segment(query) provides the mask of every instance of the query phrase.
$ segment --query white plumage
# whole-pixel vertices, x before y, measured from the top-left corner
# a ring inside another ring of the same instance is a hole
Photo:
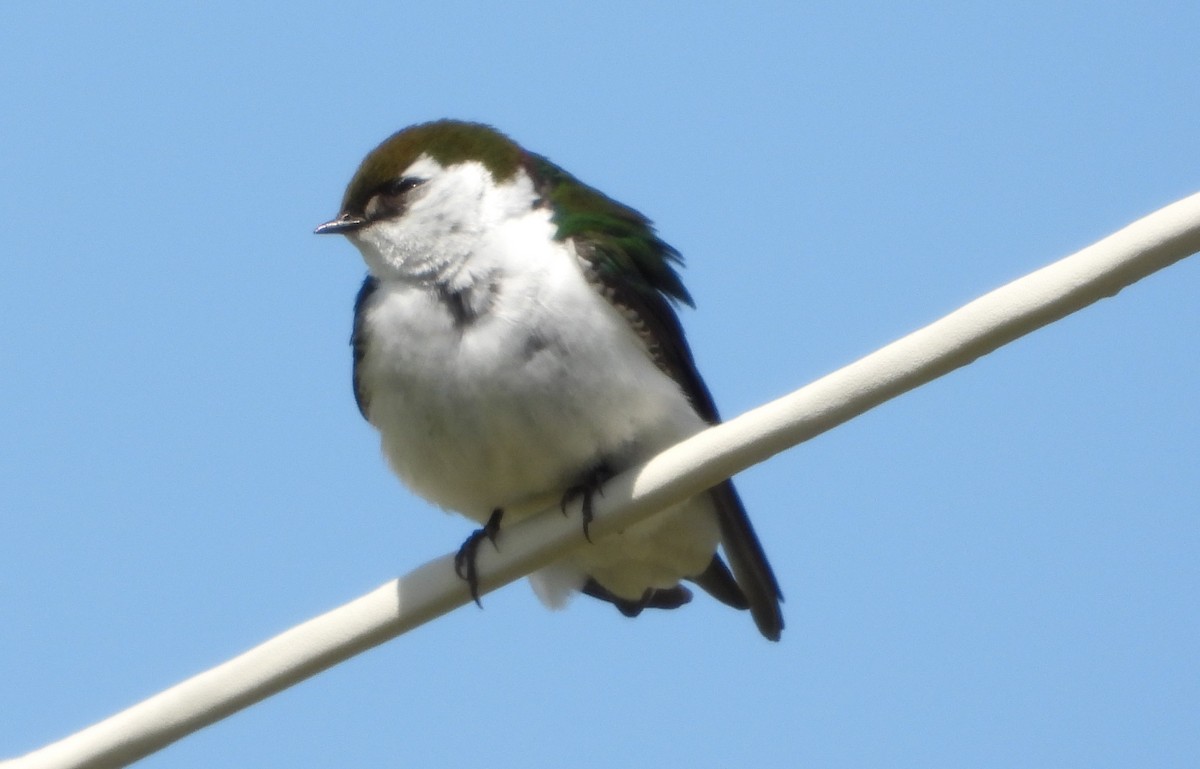
[[[405,172],[425,180],[402,217],[385,220],[350,234],[379,283],[360,310],[364,342],[358,377],[369,421],[381,432],[383,450],[392,468],[410,488],[433,503],[482,523],[499,506],[507,523],[559,502],[564,491],[603,461],[617,471],[705,427],[676,382],[661,371],[624,318],[589,285],[570,241],[556,241],[548,209],[535,206],[536,192],[524,171],[498,185],[482,163],[468,162],[445,168],[425,155]],[[647,587],[667,588],[706,569],[719,540],[716,513],[708,497],[698,497],[637,527],[591,545],[531,577],[537,594],[548,604],[558,606],[590,576],[614,594],[632,601],[641,598]],[[449,290],[463,306],[460,316],[446,306]]]

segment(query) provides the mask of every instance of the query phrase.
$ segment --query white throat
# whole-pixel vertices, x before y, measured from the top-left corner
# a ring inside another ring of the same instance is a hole
[[[402,215],[378,221],[350,235],[350,239],[360,250],[372,275],[383,281],[393,280],[418,284],[447,286],[453,289],[466,288],[478,282],[482,273],[490,270],[487,259],[480,259],[489,249],[489,243],[510,223],[530,216],[538,196],[528,175],[520,171],[510,180],[498,185],[483,163],[472,161],[445,167],[426,155],[414,162],[403,174],[425,180]]]

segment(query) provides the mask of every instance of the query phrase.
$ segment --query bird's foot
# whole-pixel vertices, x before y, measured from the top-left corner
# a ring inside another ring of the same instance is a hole
[[[455,571],[459,578],[467,582],[472,598],[477,605],[482,608],[479,592],[476,559],[478,549],[482,541],[486,539],[496,546],[496,538],[499,532],[503,512],[502,508],[496,508],[492,512],[488,520],[483,527],[474,531],[466,540],[455,555],[454,562]]]
[[[568,488],[564,493],[560,505],[563,515],[567,514],[567,505],[578,498],[582,498],[582,511],[583,531],[586,539],[591,542],[589,527],[593,517],[593,497],[597,494],[603,495],[601,486],[615,475],[607,463],[601,462],[585,474],[578,483]]]
[[[645,609],[674,609],[689,603],[692,598],[691,592],[680,584],[670,588],[647,588],[640,599],[632,600],[619,597],[589,577],[582,589],[583,594],[611,603],[626,617],[636,617]]]

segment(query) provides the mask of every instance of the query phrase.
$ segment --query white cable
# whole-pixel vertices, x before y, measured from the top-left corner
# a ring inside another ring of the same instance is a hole
[[[783,450],[811,438],[887,400],[964,365],[1021,336],[1095,302],[1200,249],[1200,194],[1194,194],[1138,221],[1086,249],[991,292],[930,325],[802,389],[699,434],[607,482],[595,500],[594,538],[628,526],[657,510],[688,497]],[[0,763],[0,769],[94,769],[125,766],[199,729],[470,601],[464,582],[456,576],[448,554],[349,603],[287,631],[233,659],[185,681],[95,725],[20,758]],[[482,591],[492,590],[553,561],[584,542],[577,508],[569,519],[555,508],[502,531],[498,551],[482,546],[477,562]]]

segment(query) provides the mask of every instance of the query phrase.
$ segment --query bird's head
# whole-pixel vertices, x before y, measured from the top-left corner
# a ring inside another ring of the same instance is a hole
[[[359,248],[374,273],[423,278],[443,270],[448,262],[462,258],[482,236],[508,217],[527,213],[538,197],[526,167],[530,158],[514,141],[487,125],[442,119],[409,127],[389,137],[365,157],[347,188],[337,217],[315,228],[317,234],[344,234]]]

